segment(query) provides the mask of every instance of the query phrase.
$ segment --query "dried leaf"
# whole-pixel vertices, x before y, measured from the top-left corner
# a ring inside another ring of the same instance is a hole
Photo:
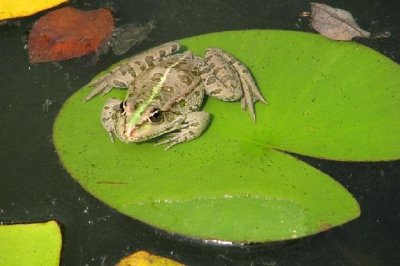
[[[110,44],[115,55],[121,55],[125,53],[132,47],[139,44],[145,40],[150,33],[155,27],[154,21],[151,21],[143,25],[139,25],[132,23],[126,24],[119,27],[113,30],[112,39],[111,37]]]
[[[85,11],[80,10],[70,7],[65,7],[51,12],[45,15],[35,22],[29,35],[28,40],[30,62],[34,63],[64,60],[81,56],[96,52],[102,44],[111,37],[112,31],[114,26],[113,17],[110,10],[102,8],[97,10]]]
[[[158,256],[149,253],[145,251],[138,251],[122,259],[117,265],[118,266],[183,266],[183,264],[173,261],[173,260]]]
[[[351,40],[355,37],[360,37],[369,38],[371,34],[358,26],[350,12],[340,9],[334,8],[325,4],[315,3],[311,3],[311,26],[322,35],[330,39],[337,40]]]

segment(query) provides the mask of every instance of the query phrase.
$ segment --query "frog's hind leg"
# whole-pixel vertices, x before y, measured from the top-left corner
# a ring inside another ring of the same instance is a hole
[[[204,132],[207,127],[209,123],[210,116],[207,112],[201,111],[196,112],[192,112],[187,114],[185,120],[177,130],[173,132],[168,134],[162,139],[156,143],[156,145],[167,144],[164,150],[166,150],[179,143],[186,142],[194,139],[198,137]]]
[[[258,101],[265,103],[267,103],[261,94],[249,70],[237,59],[223,50],[212,48],[206,49],[205,60],[205,64],[203,70],[200,70],[203,81],[208,95],[227,101],[232,101],[241,100],[242,109],[250,111],[249,112],[255,122],[254,103]]]
[[[170,42],[150,49],[132,57],[124,60],[109,72],[107,74],[95,79],[87,85],[94,89],[85,97],[85,101],[87,101],[99,94],[105,94],[114,88],[127,88],[131,84],[135,77],[156,63],[161,59],[175,52],[179,51],[180,45],[175,42]]]

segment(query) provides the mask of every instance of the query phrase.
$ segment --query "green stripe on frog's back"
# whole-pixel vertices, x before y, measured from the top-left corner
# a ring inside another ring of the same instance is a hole
[[[185,60],[187,56],[185,55],[179,60],[178,60],[168,67],[165,72],[164,72],[155,86],[153,86],[150,96],[143,102],[139,105],[138,105],[136,109],[133,113],[128,123],[128,126],[132,126],[139,123],[144,111],[154,100],[159,94],[160,96],[160,91],[164,84],[169,74],[173,68],[184,60]]]

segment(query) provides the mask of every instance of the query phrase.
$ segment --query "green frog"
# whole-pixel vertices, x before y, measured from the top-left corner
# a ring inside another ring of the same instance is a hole
[[[248,110],[254,122],[255,120],[254,103],[258,101],[266,103],[248,69],[234,57],[221,49],[211,48],[206,50],[204,59],[194,55],[189,51],[180,53],[180,44],[175,42],[170,42],[148,50],[126,60],[103,76],[93,80],[89,85],[93,89],[90,94],[86,96],[85,102],[99,94],[105,94],[114,88],[127,88],[127,93],[124,101],[113,98],[108,100],[103,107],[101,117],[101,124],[110,135],[112,141],[114,141],[114,136],[126,143],[146,141],[161,136],[157,144],[165,144],[166,149],[180,143],[192,140],[200,136],[208,126],[210,119],[210,115],[201,109],[205,94],[225,101],[241,101],[241,105],[244,110]]]

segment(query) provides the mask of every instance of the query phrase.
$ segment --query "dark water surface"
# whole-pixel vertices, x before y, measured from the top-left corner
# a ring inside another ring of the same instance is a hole
[[[24,37],[32,24],[40,15],[21,20],[21,26],[0,26],[0,140],[0,222],[9,223],[58,219],[63,225],[64,245],[62,255],[62,265],[113,265],[123,256],[140,249],[169,257],[190,265],[400,265],[400,162],[364,163],[349,163],[301,158],[336,179],[352,193],[361,205],[362,215],[357,220],[324,233],[298,240],[274,244],[244,246],[240,247],[207,245],[200,242],[169,235],[123,215],[106,206],[88,194],[72,179],[59,162],[52,140],[52,127],[56,116],[63,103],[75,91],[87,83],[97,73],[123,58],[107,54],[94,66],[85,67],[88,59],[79,59],[53,64],[30,65],[24,46]],[[298,13],[309,9],[309,1],[299,0],[271,0],[251,1],[247,0],[207,1],[162,0],[120,1],[72,1],[72,5],[88,10],[112,4],[119,19],[118,24],[155,20],[158,26],[151,35],[150,40],[131,50],[129,54],[172,40],[204,33],[237,29],[281,29],[311,31],[305,22],[298,22]],[[373,32],[391,31],[391,38],[358,41],[374,48],[400,64],[400,0],[336,0],[325,3],[348,10],[354,14],[360,26]],[[48,113],[43,113],[42,106],[47,99],[53,101]]]

